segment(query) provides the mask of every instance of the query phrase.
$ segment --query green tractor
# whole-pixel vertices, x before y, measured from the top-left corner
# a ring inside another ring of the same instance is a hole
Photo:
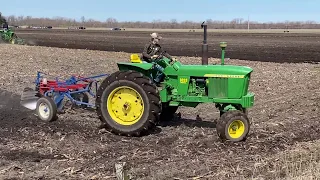
[[[2,40],[5,42],[12,44],[18,44],[22,45],[25,44],[24,40],[18,37],[12,30],[13,29],[7,28],[9,29],[0,29],[0,33],[1,39]]]
[[[97,112],[100,119],[105,125],[106,129],[116,134],[130,136],[140,136],[141,134],[150,130],[160,121],[165,120],[171,120],[179,106],[196,107],[201,103],[214,103],[216,108],[220,111],[220,117],[216,123],[217,134],[221,139],[235,142],[244,140],[249,132],[250,126],[249,120],[247,114],[247,109],[253,106],[254,100],[254,94],[248,91],[251,74],[253,70],[249,67],[229,65],[224,65],[224,58],[226,43],[221,43],[222,53],[221,64],[215,65],[184,65],[178,61],[173,61],[163,56],[163,53],[151,63],[143,63],[137,54],[131,54],[131,62],[125,63],[118,63],[119,71],[113,73],[104,80],[99,87],[96,100]],[[162,74],[162,78],[159,83],[155,82],[155,78]]]

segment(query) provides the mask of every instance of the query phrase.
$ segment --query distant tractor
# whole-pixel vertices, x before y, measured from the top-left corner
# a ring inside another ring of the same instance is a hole
[[[164,52],[151,63],[143,63],[137,54],[131,54],[131,62],[125,63],[118,63],[119,71],[115,72],[106,78],[101,84],[97,93],[96,103],[98,116],[110,131],[118,134],[130,136],[138,136],[142,133],[147,131],[161,120],[171,120],[179,106],[196,107],[201,103],[215,103],[216,108],[220,110],[220,118],[217,122],[217,130],[218,136],[222,139],[233,141],[240,141],[246,138],[250,128],[250,124],[247,114],[247,109],[253,106],[254,100],[254,94],[248,91],[249,83],[253,69],[243,66],[224,65],[224,59],[225,49],[227,44],[223,42],[220,45],[222,49],[221,65],[184,65],[178,61],[173,61],[163,56]],[[163,77],[159,83],[154,81],[159,76]]]
[[[289,28],[287,24],[284,30],[284,33],[289,33],[289,31],[290,33]]]
[[[9,28],[6,26],[5,28],[1,29],[0,28],[0,32],[1,40],[8,43],[15,44],[23,44],[25,43],[23,39],[20,38],[13,32],[11,28]]]
[[[116,28],[111,28],[112,31],[121,31],[121,30],[125,31],[125,28],[124,28],[114,27]]]

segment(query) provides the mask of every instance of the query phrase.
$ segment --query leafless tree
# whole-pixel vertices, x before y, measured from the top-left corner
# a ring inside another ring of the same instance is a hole
[[[139,21],[132,22],[126,21],[120,22],[116,19],[112,17],[108,18],[103,22],[92,19],[86,19],[83,15],[80,21],[76,21],[75,19],[61,17],[47,18],[37,18],[29,16],[17,16],[10,15],[6,17],[8,22],[10,25],[29,26],[45,26],[64,27],[75,26],[98,27],[106,27],[111,28],[113,27],[132,28],[169,29],[199,29],[202,22],[196,22],[187,20],[185,21],[179,22],[175,19],[171,19],[170,21],[164,21],[160,19],[156,19],[151,22],[147,22]],[[292,29],[320,29],[320,24],[314,21],[295,21],[273,22],[260,22],[250,21],[250,29],[283,29],[287,28]],[[207,19],[208,29],[247,29],[248,21],[241,18],[235,18],[230,21],[223,21],[219,20]]]

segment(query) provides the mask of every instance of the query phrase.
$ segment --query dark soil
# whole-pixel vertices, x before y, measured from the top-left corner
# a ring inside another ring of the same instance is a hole
[[[208,33],[209,57],[219,58],[222,54],[219,46],[219,42],[224,41],[228,43],[226,58],[238,59],[269,62],[320,62],[320,34],[302,33],[293,34],[293,33],[229,33]],[[29,41],[29,44],[44,46],[67,48],[86,49],[108,51],[120,51],[132,53],[142,52],[144,46],[150,39],[150,32],[116,31],[92,31],[70,30],[30,30],[20,29],[16,31],[19,36]],[[202,56],[202,49],[203,33],[188,32],[184,33],[178,32],[160,32],[164,38],[162,44],[166,51],[170,54],[176,56]]]
[[[254,71],[250,84],[250,90],[256,94],[254,107],[249,109],[249,118],[251,123],[251,129],[247,140],[239,143],[222,142],[217,135],[214,121],[219,117],[219,113],[213,104],[203,104],[195,108],[178,108],[183,118],[159,125],[150,135],[141,137],[128,137],[118,136],[97,128],[100,124],[95,112],[87,111],[80,109],[66,110],[66,114],[61,114],[56,122],[46,123],[39,120],[32,113],[19,105],[19,98],[24,86],[34,87],[32,82],[37,70],[44,71],[54,75],[58,74],[64,76],[69,75],[75,72],[93,75],[103,72],[115,72],[117,68],[115,63],[127,60],[129,54],[39,47],[33,47],[13,45],[0,45],[1,62],[0,71],[2,75],[0,83],[0,150],[0,179],[114,179],[115,163],[122,162],[127,162],[132,179],[190,179],[194,177],[207,177],[205,179],[248,179],[255,178],[274,179],[281,176],[286,176],[286,171],[277,166],[279,154],[294,147],[298,142],[307,142],[320,139],[319,107],[320,97],[319,85],[320,81],[320,66],[315,64],[285,64],[232,60],[227,63],[253,67]],[[194,58],[181,57],[182,64],[193,64]],[[210,64],[218,61],[210,59]],[[197,114],[202,118],[197,121]]]

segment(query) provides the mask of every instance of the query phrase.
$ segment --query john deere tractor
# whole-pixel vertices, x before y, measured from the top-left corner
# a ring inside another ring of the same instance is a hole
[[[105,125],[107,129],[116,134],[131,136],[138,136],[142,133],[152,129],[160,120],[171,120],[174,114],[179,106],[196,107],[201,103],[214,103],[216,108],[220,111],[220,117],[217,121],[216,127],[218,136],[222,139],[232,141],[241,141],[245,139],[250,129],[250,125],[246,110],[254,105],[254,94],[248,91],[251,74],[253,70],[249,67],[229,65],[224,65],[224,55],[226,43],[221,43],[222,53],[221,64],[215,65],[185,65],[178,61],[173,61],[165,57],[163,53],[151,63],[143,63],[137,54],[131,54],[131,62],[125,63],[118,63],[119,71],[115,72],[105,79],[100,86],[97,95],[96,103],[98,116]],[[155,79],[160,76],[161,81],[156,83]]]
[[[14,44],[18,44],[22,45],[25,44],[24,40],[18,37],[12,30],[13,29],[7,28],[9,29],[0,29],[0,32],[1,40],[8,43]]]

